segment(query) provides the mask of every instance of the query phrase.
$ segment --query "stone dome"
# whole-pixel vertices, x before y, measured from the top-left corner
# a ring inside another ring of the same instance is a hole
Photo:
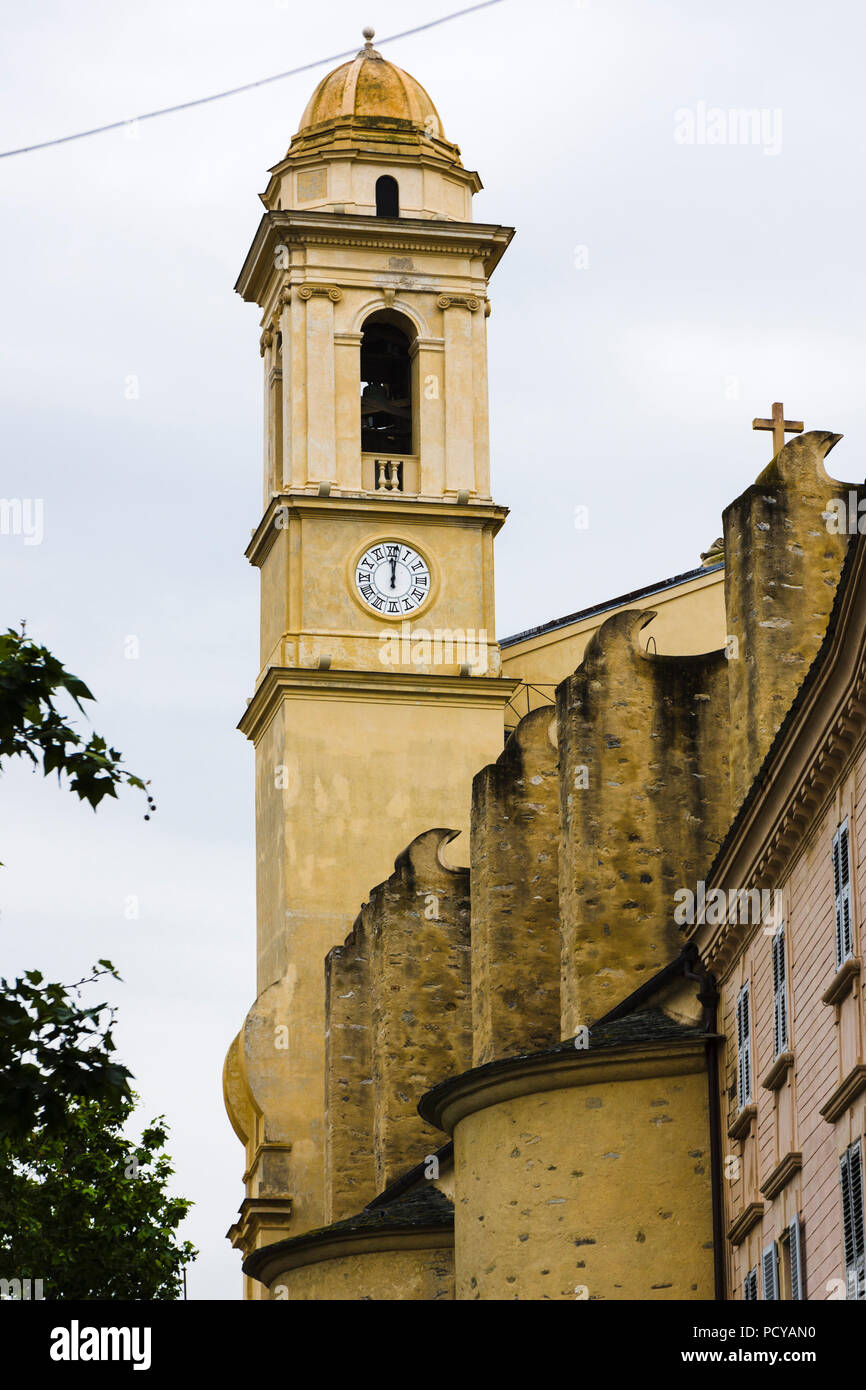
[[[364,29],[366,43],[353,60],[342,65],[324,77],[317,86],[304,112],[298,131],[299,136],[326,122],[345,120],[372,121],[380,119],[405,121],[418,128],[434,139],[446,140],[438,113],[426,90],[410,75],[384,58],[372,45],[373,29]]]

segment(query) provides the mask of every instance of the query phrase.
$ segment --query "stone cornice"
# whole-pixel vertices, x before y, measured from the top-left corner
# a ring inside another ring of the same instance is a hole
[[[728,1137],[736,1141],[743,1141],[749,1133],[756,1119],[757,1109],[755,1104],[749,1104],[739,1110],[729,1124],[727,1130]]]
[[[459,160],[460,148],[447,140],[432,138],[422,133],[410,123],[397,123],[384,128],[378,123],[341,118],[324,123],[300,137],[296,135],[286,155],[268,171],[271,176],[266,190],[260,197],[266,208],[274,205],[282,177],[291,170],[301,171],[336,162],[387,164],[405,168],[407,162],[443,173],[447,177],[468,185],[473,193],[482,190],[483,184],[477,171],[465,168]]]
[[[274,249],[279,244],[301,247],[315,244],[464,255],[482,259],[487,277],[492,274],[514,234],[514,229],[493,224],[413,218],[385,219],[362,215],[321,212],[276,211],[266,213],[261,220],[234,289],[248,302],[263,304],[271,274],[286,272],[277,270]]]
[[[763,1078],[761,1084],[763,1088],[772,1091],[780,1089],[786,1079],[788,1073],[795,1061],[793,1052],[787,1051],[777,1057]]]
[[[798,1151],[790,1151],[776,1165],[760,1189],[763,1196],[768,1200],[773,1200],[802,1167],[802,1153]]]
[[[361,1229],[353,1232],[343,1230],[314,1232],[309,1238],[299,1237],[266,1246],[248,1256],[243,1265],[244,1273],[269,1286],[277,1276],[295,1269],[333,1259],[382,1252],[400,1253],[406,1251],[451,1248],[453,1244],[453,1225],[441,1223],[424,1227],[406,1225],[405,1229],[391,1226],[378,1230]]]
[[[273,493],[263,516],[244,553],[253,565],[260,565],[278,536],[286,527],[276,525],[277,513],[285,508],[291,516],[304,517],[341,515],[370,522],[381,520],[389,525],[422,520],[427,524],[453,525],[457,518],[464,524],[490,530],[496,536],[508,514],[508,508],[491,502],[471,502],[463,504],[442,499],[425,499],[396,493],[334,494],[324,498],[312,493]]]
[[[240,1248],[246,1255],[253,1248],[264,1230],[272,1230],[276,1227],[288,1227],[291,1220],[293,1203],[291,1197],[248,1197],[241,1203],[239,1220],[230,1227],[227,1236],[234,1248]]]
[[[450,1135],[463,1118],[480,1110],[522,1096],[567,1088],[680,1075],[705,1071],[707,1066],[707,1045],[719,1039],[714,1033],[699,1037],[601,1049],[597,1051],[566,1048],[499,1060],[471,1070],[440,1084],[423,1097],[418,1107],[421,1117]]]
[[[835,974],[831,983],[821,996],[822,1002],[827,1005],[835,1005],[839,1003],[851,992],[855,980],[859,977],[861,970],[861,961],[859,957],[852,957],[846,960]]]
[[[853,1067],[834,1090],[819,1112],[828,1123],[833,1123],[843,1115],[853,1101],[866,1089],[866,1064],[860,1063]]]
[[[866,546],[854,536],[825,641],[721,849],[707,877],[707,888],[773,888],[780,883],[829,799],[833,787],[866,735]],[[755,926],[727,922],[719,925],[700,924],[692,934],[708,967],[721,979],[742,949]]]
[[[320,670],[311,668],[270,667],[236,727],[255,743],[285,699],[306,698],[394,703],[402,698],[414,704],[449,703],[463,707],[505,706],[520,682],[501,677],[434,675],[395,671]]]
[[[733,1222],[729,1228],[727,1235],[728,1240],[734,1245],[740,1245],[748,1234],[763,1217],[764,1207],[764,1201],[754,1201],[748,1205],[738,1218]]]

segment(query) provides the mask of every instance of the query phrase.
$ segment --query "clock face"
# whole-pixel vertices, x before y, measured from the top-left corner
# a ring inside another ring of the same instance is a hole
[[[359,595],[370,609],[388,616],[408,614],[416,610],[425,600],[430,592],[431,578],[427,563],[417,551],[402,542],[387,541],[372,545],[361,555],[355,567],[354,578]]]

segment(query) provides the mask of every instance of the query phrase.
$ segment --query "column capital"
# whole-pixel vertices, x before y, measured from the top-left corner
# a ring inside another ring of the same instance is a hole
[[[333,303],[341,302],[343,295],[342,289],[334,285],[311,283],[306,283],[298,288],[298,297],[306,302],[315,295],[327,296]]]
[[[470,295],[462,295],[442,294],[437,299],[437,305],[441,310],[446,310],[452,307],[464,307],[473,313],[481,307],[481,301],[478,297]]]

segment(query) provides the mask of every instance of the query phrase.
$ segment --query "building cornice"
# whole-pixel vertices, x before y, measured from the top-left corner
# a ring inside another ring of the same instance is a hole
[[[850,546],[825,639],[707,876],[707,888],[772,888],[780,884],[840,777],[866,735],[866,545],[856,536]],[[726,921],[719,925],[698,924],[691,935],[708,967],[722,978],[745,945],[755,926]]]
[[[698,1037],[607,1048],[594,1053],[589,1049],[564,1048],[499,1060],[471,1070],[441,1083],[423,1097],[418,1107],[419,1113],[429,1123],[450,1135],[463,1118],[480,1110],[520,1097],[553,1090],[704,1072],[707,1066],[707,1045],[719,1040],[716,1034],[704,1034]]]
[[[462,707],[505,707],[519,682],[501,677],[433,675],[393,671],[383,672],[270,667],[236,727],[255,743],[285,699],[295,698],[323,700],[384,702],[393,705],[403,699],[414,704],[449,704]]]
[[[293,170],[298,172],[332,163],[370,163],[405,167],[408,156],[414,165],[441,173],[444,177],[466,185],[473,194],[482,190],[483,184],[477,171],[466,169],[461,163],[456,163],[447,151],[456,147],[445,146],[442,150],[433,145],[426,147],[423,140],[397,141],[380,141],[374,147],[358,148],[356,132],[320,136],[316,141],[308,140],[301,148],[291,149],[283,159],[269,170],[270,177],[265,193],[258,195],[266,208],[272,208],[278,200],[282,179]],[[364,131],[363,138],[369,139],[370,131]]]
[[[760,1188],[761,1194],[769,1201],[773,1200],[802,1168],[802,1153],[798,1151],[789,1151],[776,1165]]]
[[[259,567],[285,525],[277,524],[278,518],[333,516],[337,514],[349,519],[392,523],[424,520],[425,524],[450,525],[459,518],[464,524],[490,530],[496,535],[508,517],[508,508],[491,502],[462,502],[410,497],[400,493],[356,494],[330,494],[323,498],[314,493],[295,493],[285,492],[272,495],[261,521],[253,533],[245,554],[252,564]]]
[[[491,224],[416,218],[385,219],[367,215],[288,211],[266,212],[261,219],[234,289],[248,302],[263,303],[270,277],[277,272],[274,251],[277,245],[302,247],[315,244],[448,254],[461,254],[483,260],[486,277],[490,277],[514,235],[514,228]],[[444,292],[447,287],[441,284],[437,292]]]
[[[344,1257],[351,1257],[380,1252],[397,1253],[420,1250],[449,1248],[453,1246],[453,1223],[440,1222],[426,1227],[408,1225],[404,1228],[388,1226],[380,1230],[360,1229],[356,1231],[328,1230],[314,1232],[308,1237],[297,1237],[263,1247],[248,1256],[243,1265],[243,1273],[269,1286],[277,1276],[302,1267]]]

